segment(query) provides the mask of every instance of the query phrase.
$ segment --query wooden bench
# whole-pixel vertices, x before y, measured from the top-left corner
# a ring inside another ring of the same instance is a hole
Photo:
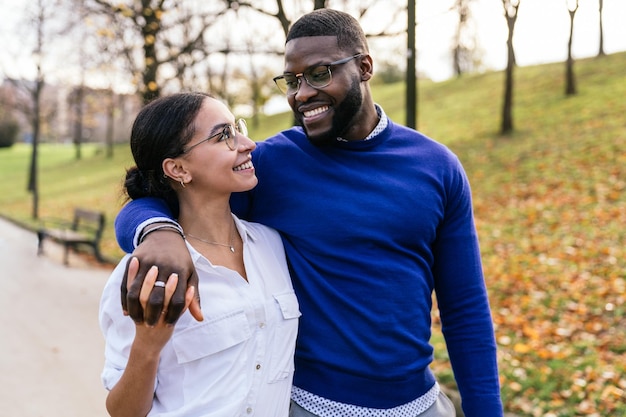
[[[43,226],[39,228],[37,232],[38,238],[38,255],[43,254],[43,243],[44,239],[48,238],[57,242],[63,245],[65,249],[63,264],[68,265],[69,248],[76,250],[82,246],[86,246],[91,247],[98,262],[104,262],[99,247],[105,224],[105,213],[79,208],[74,209],[74,217],[72,222],[62,221],[48,221],[45,223],[52,223],[51,226]]]

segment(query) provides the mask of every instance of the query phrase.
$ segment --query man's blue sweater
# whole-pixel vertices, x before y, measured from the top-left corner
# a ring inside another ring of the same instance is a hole
[[[249,193],[233,196],[232,210],[242,218],[276,228],[282,236],[292,277],[302,313],[295,360],[295,385],[314,394],[336,401],[372,408],[392,408],[413,400],[428,391],[436,381],[428,368],[434,356],[430,343],[432,295],[435,291],[449,354],[467,416],[501,417],[495,340],[473,217],[470,186],[459,160],[445,147],[413,130],[390,122],[383,132],[368,141],[337,142],[332,146],[318,148],[309,142],[300,127],[292,128],[258,144],[252,156],[260,184]],[[148,218],[167,215],[165,204],[159,200],[141,199],[132,202],[123,209],[116,222],[117,234],[122,249],[132,252],[135,227]]]

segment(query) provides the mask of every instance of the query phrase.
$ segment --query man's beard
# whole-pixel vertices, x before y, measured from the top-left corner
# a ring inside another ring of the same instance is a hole
[[[335,107],[335,111],[330,129],[327,131],[315,136],[310,136],[303,124],[303,127],[309,141],[316,146],[326,146],[335,143],[336,139],[344,134],[351,126],[354,118],[361,108],[363,99],[360,87],[360,81],[354,77],[351,87],[346,96],[339,106]]]

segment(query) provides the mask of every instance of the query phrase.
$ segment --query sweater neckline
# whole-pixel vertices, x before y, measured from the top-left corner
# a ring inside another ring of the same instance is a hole
[[[374,136],[366,140],[350,141],[344,141],[336,140],[334,144],[336,147],[349,150],[364,150],[372,148],[384,142],[390,135],[391,128],[392,124],[391,120],[388,120],[387,125],[381,132]]]

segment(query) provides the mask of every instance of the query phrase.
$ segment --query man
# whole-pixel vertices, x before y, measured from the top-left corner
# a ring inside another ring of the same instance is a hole
[[[291,416],[455,416],[453,408],[428,368],[434,353],[430,345],[432,294],[435,290],[449,354],[467,417],[502,417],[493,329],[473,218],[470,187],[460,162],[447,148],[413,130],[393,123],[373,100],[368,83],[373,74],[373,62],[362,30],[355,18],[335,10],[321,8],[295,21],[287,37],[284,73],[274,79],[285,94],[300,125],[259,143],[252,156],[260,184],[248,194],[235,196],[231,206],[238,216],[276,228],[282,236],[302,314],[295,356],[295,372]],[[184,243],[177,234],[154,230],[135,251],[143,270],[132,283],[125,304],[132,317],[140,321],[145,313],[137,308],[137,289],[148,267],[157,263],[166,275],[175,270],[182,277],[194,276]],[[128,204],[117,218],[118,239],[125,250],[131,251],[148,223],[170,217],[162,201],[143,199]],[[154,320],[163,307],[161,299],[149,301],[155,306],[146,313],[146,321]]]

